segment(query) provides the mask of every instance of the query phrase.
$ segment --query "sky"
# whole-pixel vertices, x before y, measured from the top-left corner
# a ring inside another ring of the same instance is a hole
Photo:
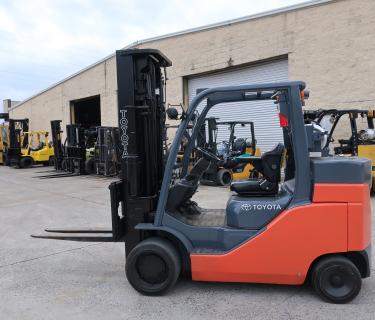
[[[148,1],[143,0],[0,0],[0,99],[23,100],[55,83],[135,41],[244,16],[304,2],[307,0],[168,0]]]

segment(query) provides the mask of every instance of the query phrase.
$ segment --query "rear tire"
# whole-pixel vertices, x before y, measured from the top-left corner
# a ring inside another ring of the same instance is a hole
[[[94,174],[95,172],[95,162],[94,158],[92,158],[88,159],[85,163],[85,170],[87,174]]]
[[[153,237],[140,242],[129,254],[126,259],[126,264],[125,268],[127,279],[134,289],[145,295],[162,295],[175,285],[181,271],[181,261],[180,256],[177,250],[171,242],[162,238]]]
[[[3,156],[3,162],[5,166],[10,166],[10,161],[9,161],[7,156],[5,153]]]
[[[31,157],[22,157],[19,162],[19,167],[23,169],[28,168],[32,167],[33,161]]]
[[[221,186],[228,186],[231,184],[232,180],[232,175],[231,171],[230,171],[226,169],[220,169],[217,173],[217,184]]]
[[[322,259],[313,268],[311,276],[311,282],[313,287],[317,293],[322,299],[332,303],[343,304],[352,301],[357,296],[361,289],[362,280],[361,275],[357,267],[348,259],[342,256],[331,256]]]

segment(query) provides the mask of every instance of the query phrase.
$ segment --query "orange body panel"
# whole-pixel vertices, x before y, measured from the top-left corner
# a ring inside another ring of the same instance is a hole
[[[346,203],[358,203],[363,201],[363,189],[367,187],[367,192],[369,195],[369,189],[368,185],[364,185],[360,184],[359,185],[351,184],[330,184],[316,183],[314,187],[313,202],[316,203],[322,202],[327,203],[339,202]]]
[[[371,241],[370,221],[371,217],[369,190],[367,185],[351,185],[350,196],[346,185],[336,184],[329,184],[323,185],[319,184],[315,186],[314,197],[319,203],[293,208],[285,211],[272,221],[263,232],[236,248],[224,254],[215,255],[209,254],[191,254],[191,261],[192,279],[200,281],[241,282],[274,283],[279,284],[300,284],[304,282],[311,263],[320,256],[325,254],[365,249]],[[355,203],[347,203],[343,198],[347,193],[350,200],[356,199]],[[333,203],[322,203],[324,199],[329,199],[331,193],[334,200]],[[341,195],[342,202],[338,203]]]
[[[361,251],[368,247],[371,241],[371,218],[370,195],[369,185],[365,184],[315,184],[313,200],[315,202],[348,202],[348,251]]]

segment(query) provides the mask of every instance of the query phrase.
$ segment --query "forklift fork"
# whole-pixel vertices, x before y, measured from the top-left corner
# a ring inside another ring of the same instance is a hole
[[[125,222],[123,214],[119,215],[120,204],[123,211],[122,199],[123,183],[124,182],[118,181],[111,183],[109,187],[110,191],[112,224],[112,229],[100,228],[76,229],[78,228],[49,228],[44,230],[45,234],[39,234],[31,235],[31,237],[44,239],[65,240],[87,242],[123,242],[125,234]]]
[[[55,178],[72,177],[81,175],[79,173],[65,172],[66,173],[61,173],[45,175],[38,176],[32,177],[35,178],[44,179]]]
[[[35,235],[31,235],[31,237],[36,238],[48,239],[63,240],[75,241],[90,242],[115,242],[111,230],[99,229],[45,229],[46,234]]]

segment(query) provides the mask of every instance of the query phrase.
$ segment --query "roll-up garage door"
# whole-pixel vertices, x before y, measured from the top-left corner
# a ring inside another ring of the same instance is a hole
[[[249,120],[254,122],[255,133],[258,145],[262,150],[262,152],[269,150],[277,143],[283,141],[282,131],[279,125],[277,105],[270,101],[257,101],[253,102],[239,102],[228,104],[222,104],[214,106],[207,115],[216,117],[223,121]],[[239,69],[217,73],[194,77],[188,80],[188,84],[189,104],[199,90],[220,86],[265,83],[288,80],[288,63],[287,59],[283,59]],[[225,128],[219,128],[217,139],[218,142],[229,139],[229,131]],[[247,138],[250,130],[246,127],[236,129],[236,137]],[[204,106],[204,102],[198,108],[199,112]]]

